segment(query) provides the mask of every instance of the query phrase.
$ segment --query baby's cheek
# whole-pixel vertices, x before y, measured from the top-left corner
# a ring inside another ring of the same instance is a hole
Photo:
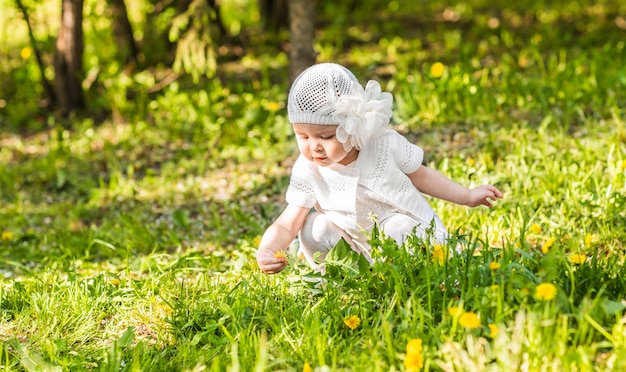
[[[306,148],[307,147],[299,147],[299,150],[302,155],[309,160],[312,160],[312,157],[310,153]]]

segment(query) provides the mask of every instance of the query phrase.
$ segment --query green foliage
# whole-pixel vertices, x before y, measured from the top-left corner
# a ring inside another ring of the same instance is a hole
[[[403,370],[407,341],[420,337],[425,370],[623,370],[626,365],[626,273],[624,267],[626,211],[626,83],[623,5],[618,1],[420,2],[402,0],[386,2],[320,2],[316,48],[320,59],[347,63],[363,81],[375,77],[395,95],[395,127],[424,148],[428,164],[468,186],[492,182],[504,191],[505,198],[492,209],[470,209],[434,200],[430,201],[455,238],[443,247],[413,236],[401,247],[375,229],[372,234],[373,266],[342,242],[327,255],[324,276],[312,272],[292,250],[286,271],[272,276],[260,273],[253,258],[259,237],[284,206],[283,195],[296,150],[284,110],[288,82],[286,53],[260,34],[252,2],[224,1],[222,9],[230,34],[241,36],[242,44],[226,42],[215,50],[217,69],[173,71],[163,59],[175,10],[150,13],[152,4],[133,2],[129,10],[144,52],[144,61],[129,69],[116,60],[105,7],[87,1],[85,64],[91,116],[61,122],[37,107],[42,91],[21,20],[9,2],[0,2],[0,83],[0,186],[0,368],[7,370],[304,370]],[[34,30],[47,62],[52,51],[57,7],[28,3],[39,22]]]
[[[210,77],[214,75],[217,66],[214,36],[212,36],[211,19],[212,9],[209,7],[208,2],[200,1],[192,1],[188,10],[181,14],[173,18],[169,36],[170,40],[177,43],[177,49],[176,58],[173,66],[176,71],[190,71],[196,83],[200,74]]]

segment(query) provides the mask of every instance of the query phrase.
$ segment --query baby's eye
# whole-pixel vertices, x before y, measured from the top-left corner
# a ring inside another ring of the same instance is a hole
[[[320,138],[325,140],[327,139],[331,139],[335,136],[333,135],[329,135],[325,136],[320,136]]]

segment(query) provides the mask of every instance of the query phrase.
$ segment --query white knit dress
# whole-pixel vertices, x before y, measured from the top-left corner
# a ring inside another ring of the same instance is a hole
[[[423,236],[434,221],[433,240],[443,244],[448,234],[442,222],[424,197],[411,182],[407,175],[416,171],[421,165],[423,158],[423,150],[395,131],[386,129],[379,137],[371,141],[361,148],[357,160],[348,166],[337,164],[327,167],[322,167],[300,156],[294,165],[286,197],[287,203],[307,208],[314,208],[328,216],[332,222],[353,237],[363,250],[370,252],[364,232],[370,232],[374,223],[371,216],[375,215],[380,222],[392,214],[404,214],[416,221],[417,233]]]

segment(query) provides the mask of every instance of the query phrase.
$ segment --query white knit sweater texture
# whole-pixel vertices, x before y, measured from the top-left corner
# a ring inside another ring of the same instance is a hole
[[[421,236],[435,222],[434,239],[442,244],[447,236],[447,232],[441,221],[422,194],[411,182],[407,175],[416,171],[420,167],[423,160],[423,150],[418,146],[413,144],[394,130],[387,129],[377,138],[369,142],[360,150],[357,160],[349,166],[337,164],[327,167],[320,166],[300,155],[294,165],[286,197],[287,203],[307,208],[315,208],[328,216],[335,225],[354,236],[365,231],[370,231],[373,225],[370,215],[375,215],[380,220],[393,213],[405,214],[416,221],[418,232]]]

